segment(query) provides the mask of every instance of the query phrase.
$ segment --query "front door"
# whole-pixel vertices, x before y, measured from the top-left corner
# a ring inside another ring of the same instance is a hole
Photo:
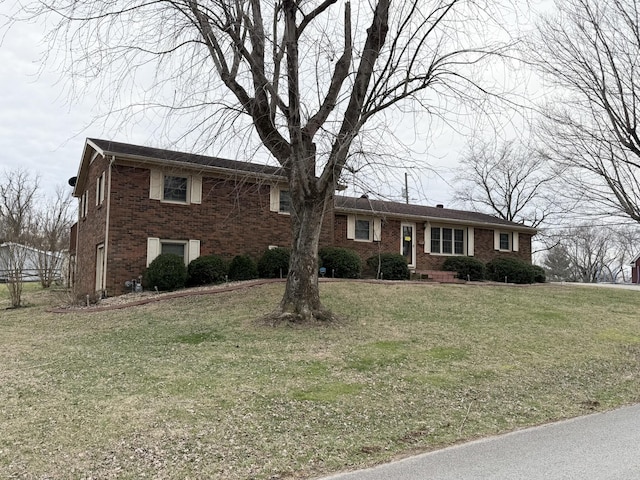
[[[415,224],[407,223],[403,223],[401,226],[401,253],[406,259],[407,263],[410,268],[415,268],[416,264],[415,259],[416,254],[415,229],[416,231]]]

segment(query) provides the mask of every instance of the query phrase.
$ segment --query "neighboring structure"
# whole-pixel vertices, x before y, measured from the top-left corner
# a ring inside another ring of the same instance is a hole
[[[640,255],[638,255],[631,263],[632,268],[631,271],[631,283],[638,284],[640,284]]]
[[[186,264],[201,255],[217,254],[229,258],[239,254],[248,254],[257,259],[270,246],[288,247],[291,242],[289,214],[290,202],[286,179],[281,169],[275,167],[87,138],[73,192],[80,202],[78,223],[72,228],[72,276],[77,294],[107,293],[112,295],[126,292],[125,282],[138,279],[152,260],[161,253],[170,252],[182,256]],[[336,195],[333,204],[327,207],[320,242],[321,246],[338,246],[354,249],[364,260],[380,252],[395,252],[404,254],[411,270],[439,269],[448,255],[469,255],[487,262],[499,255],[513,256],[531,263],[531,237],[537,233],[535,229],[484,214],[448,209],[340,196]]]
[[[64,254],[60,253],[46,252],[28,246],[10,242],[0,244],[0,283],[5,283],[10,280],[20,280],[24,282],[36,282],[41,280],[41,269],[43,265],[50,270],[44,273],[56,282],[62,282],[64,278],[63,267]]]

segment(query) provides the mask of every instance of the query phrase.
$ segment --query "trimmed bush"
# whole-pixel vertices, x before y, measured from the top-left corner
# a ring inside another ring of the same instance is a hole
[[[484,263],[474,257],[458,256],[448,257],[445,261],[442,268],[443,270],[457,272],[457,278],[465,280],[477,281],[481,281],[485,279],[485,267]]]
[[[533,265],[532,268],[534,272],[534,281],[537,283],[545,283],[546,281],[546,273],[543,267],[537,265]]]
[[[343,248],[335,247],[324,247],[319,252],[321,264],[326,270],[326,277],[345,278],[358,278],[360,275],[362,264],[359,256],[355,251]]]
[[[487,269],[488,279],[499,282],[504,282],[506,276],[507,282],[512,283],[521,284],[534,283],[535,274],[532,265],[515,258],[496,258],[487,264]]]
[[[370,257],[367,261],[367,264],[377,275],[378,271],[378,267],[380,264],[380,278],[387,280],[408,280],[410,274],[406,259],[403,255],[394,253],[382,253],[382,254]]]
[[[235,281],[248,280],[258,278],[258,272],[256,264],[250,256],[246,255],[239,255],[233,258],[229,266],[228,276],[230,280]]]
[[[224,281],[227,274],[227,268],[223,259],[216,255],[208,255],[199,257],[190,262],[187,269],[188,275],[187,284],[193,286],[205,285],[222,282]]]
[[[260,259],[257,266],[259,275],[262,278],[278,278],[287,276],[289,265],[290,253],[288,249],[284,248],[267,249]]]
[[[144,286],[151,289],[157,288],[162,291],[174,290],[184,287],[187,277],[187,269],[182,258],[174,254],[161,254],[153,260],[145,272],[143,279]]]

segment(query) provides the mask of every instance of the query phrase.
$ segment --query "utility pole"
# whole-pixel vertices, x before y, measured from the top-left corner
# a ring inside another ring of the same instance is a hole
[[[409,204],[409,200],[408,181],[408,175],[406,171],[404,175],[405,177],[405,185],[404,192],[405,200],[406,204]]]

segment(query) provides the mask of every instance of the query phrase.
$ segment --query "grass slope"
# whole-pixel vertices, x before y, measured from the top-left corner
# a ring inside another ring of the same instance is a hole
[[[0,478],[201,479],[269,479],[308,478],[331,472],[376,464],[400,455],[432,449],[460,441],[640,401],[640,327],[637,292],[554,286],[524,288],[393,284],[331,283],[321,285],[324,303],[346,317],[343,323],[329,327],[267,327],[254,321],[278,302],[283,286],[275,284],[237,292],[172,300],[113,312],[54,314],[45,311],[56,300],[44,292],[26,291],[28,309],[0,310]],[[0,309],[8,305],[5,289],[0,288]]]

